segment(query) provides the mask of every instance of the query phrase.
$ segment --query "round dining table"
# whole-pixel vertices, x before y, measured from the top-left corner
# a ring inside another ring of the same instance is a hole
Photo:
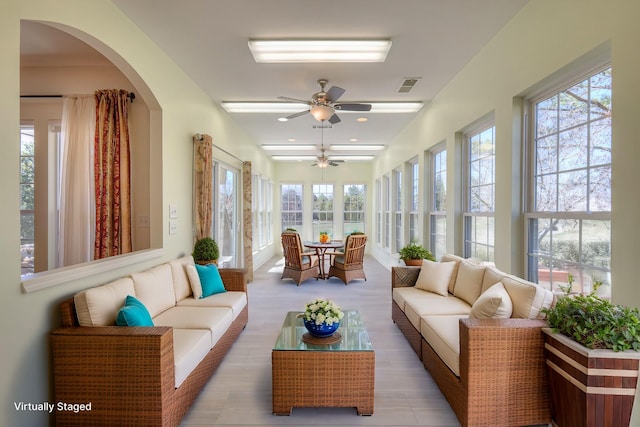
[[[306,241],[302,243],[306,248],[314,249],[319,260],[319,266],[320,274],[319,278],[326,279],[326,275],[324,267],[325,257],[325,252],[330,249],[336,249],[344,247],[344,241],[330,241],[326,243]]]

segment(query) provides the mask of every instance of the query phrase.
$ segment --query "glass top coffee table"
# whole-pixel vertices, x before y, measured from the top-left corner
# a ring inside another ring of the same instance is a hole
[[[355,407],[359,415],[373,415],[374,401],[375,355],[368,333],[358,312],[354,310],[344,310],[344,315],[337,333],[341,335],[341,340],[327,339],[332,344],[322,344],[321,340],[313,340],[313,344],[304,340],[303,336],[307,331],[303,324],[301,312],[288,312],[272,352],[273,413],[277,415],[290,415],[292,407]]]

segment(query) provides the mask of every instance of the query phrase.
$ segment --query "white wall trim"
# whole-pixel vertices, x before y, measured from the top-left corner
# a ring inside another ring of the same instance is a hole
[[[164,254],[164,249],[149,249],[89,262],[48,271],[35,274],[26,278],[21,282],[25,293],[35,292],[78,279],[84,278],[131,265],[158,258],[161,258]]]

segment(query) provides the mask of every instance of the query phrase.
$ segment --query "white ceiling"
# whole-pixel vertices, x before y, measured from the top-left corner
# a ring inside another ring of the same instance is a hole
[[[529,0],[326,0],[320,3],[298,0],[111,0],[156,43],[217,103],[224,101],[276,101],[279,95],[308,100],[319,88],[316,81],[325,77],[329,83],[347,89],[340,102],[419,101],[426,103],[436,95]],[[393,43],[385,63],[266,64],[254,62],[247,45],[249,38],[389,38]],[[415,114],[342,113],[341,122],[324,131],[324,146],[334,143],[348,143],[351,137],[363,144],[389,144]],[[296,138],[296,144],[309,143],[320,145],[320,130],[312,126],[319,124],[308,114],[284,123],[276,121],[281,114],[247,114],[234,113],[230,116],[259,144],[291,144],[287,139]],[[33,24],[23,27],[22,52],[34,64],[41,62],[44,55],[79,59],[79,51],[89,56],[89,61],[100,60],[68,36],[60,40],[51,36],[51,30]],[[406,77],[421,77],[420,81],[409,95],[396,93],[402,81]],[[370,119],[365,123],[355,122],[362,115]]]

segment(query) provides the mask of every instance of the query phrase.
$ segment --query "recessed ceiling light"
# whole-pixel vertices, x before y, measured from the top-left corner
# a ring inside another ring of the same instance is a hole
[[[359,122],[364,122],[368,121],[368,118],[364,117],[361,117],[356,120]]]
[[[289,119],[285,117],[281,117],[277,119],[279,120],[277,121],[283,122],[287,122]]]
[[[359,140],[356,138],[352,138],[348,141],[352,142],[356,142]]]
[[[256,62],[269,62],[273,63],[284,62],[384,62],[391,46],[391,40],[301,40],[249,40],[248,45]]]
[[[294,138],[288,138],[288,141],[290,142],[294,142],[297,140]]]
[[[360,144],[337,144],[335,145],[331,145],[329,149],[333,151],[377,151],[385,149],[385,145],[379,144],[368,145]]]
[[[267,151],[290,150],[317,150],[317,145],[308,145],[276,144],[262,144],[262,148]]]

